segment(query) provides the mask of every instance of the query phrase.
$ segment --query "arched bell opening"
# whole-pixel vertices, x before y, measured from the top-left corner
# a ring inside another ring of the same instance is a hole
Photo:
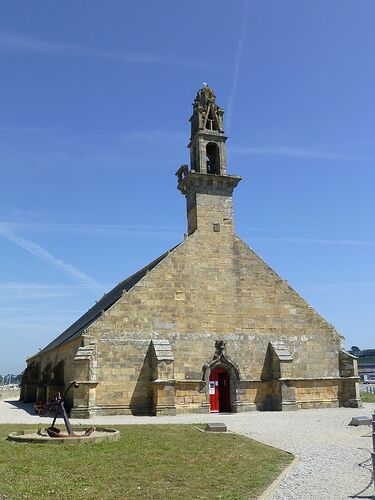
[[[212,142],[209,142],[206,146],[206,155],[207,173],[209,174],[213,174],[220,175],[220,153],[218,145]]]

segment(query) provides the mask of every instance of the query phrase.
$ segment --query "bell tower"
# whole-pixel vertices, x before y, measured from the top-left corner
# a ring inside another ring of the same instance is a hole
[[[190,151],[190,168],[186,165],[182,165],[176,173],[178,180],[178,188],[187,198],[188,234],[192,234],[195,230],[221,232],[233,232],[233,211],[232,194],[242,177],[227,175],[226,156],[226,148],[225,143],[227,138],[224,134],[223,121],[224,111],[215,102],[216,97],[212,89],[205,85],[198,91],[193,106],[193,113],[190,119],[191,125],[191,138],[188,147]]]
[[[190,119],[191,125],[191,140],[188,146],[190,149],[190,156],[191,170],[200,173],[206,173],[220,175],[226,175],[226,157],[225,142],[227,138],[224,134],[223,123],[223,117],[224,111],[215,102],[216,97],[212,89],[206,85],[199,91],[193,104],[193,113]]]

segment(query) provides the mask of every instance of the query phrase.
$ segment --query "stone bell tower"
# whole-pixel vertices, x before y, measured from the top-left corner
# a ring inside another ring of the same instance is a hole
[[[178,188],[187,198],[188,234],[192,234],[195,230],[215,232],[228,231],[233,232],[233,211],[232,194],[242,177],[227,175],[226,156],[226,149],[225,142],[227,138],[224,134],[223,121],[224,111],[216,104],[213,90],[205,84],[203,88],[198,91],[193,106],[193,113],[190,119],[191,125],[191,137],[189,145],[190,151],[190,171],[188,165],[182,165],[176,174],[178,178]]]

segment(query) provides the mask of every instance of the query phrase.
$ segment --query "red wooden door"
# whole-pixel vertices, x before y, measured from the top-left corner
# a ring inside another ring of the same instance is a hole
[[[229,378],[228,374],[225,369],[221,368],[217,368],[211,372],[209,382],[210,412],[230,412],[230,393]]]

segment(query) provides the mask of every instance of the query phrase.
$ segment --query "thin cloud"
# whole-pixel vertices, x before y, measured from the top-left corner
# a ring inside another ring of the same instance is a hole
[[[59,297],[67,297],[77,295],[82,295],[82,292],[91,290],[102,293],[110,288],[110,284],[71,284],[67,285],[59,284],[49,284],[29,282],[0,282],[0,297],[4,299],[20,299],[20,298],[29,300],[54,298]]]
[[[278,242],[295,243],[321,244],[330,245],[358,246],[369,247],[375,247],[375,242],[369,241],[360,240],[340,239],[333,240],[331,239],[307,238],[289,237],[282,237],[278,238],[268,237],[265,238],[261,237],[252,238],[252,241]]]
[[[149,237],[181,236],[185,228],[182,226],[159,226],[137,225],[112,225],[90,224],[66,224],[44,223],[15,223],[7,222],[2,224],[12,231],[28,231],[52,233],[54,232],[63,233],[74,233],[82,235],[87,234],[111,236],[123,236],[128,235],[148,238]]]
[[[20,34],[0,31],[0,49],[7,50],[16,50],[25,51],[43,54],[62,55],[77,57],[102,59],[132,64],[161,64],[177,66],[202,70],[212,69],[219,69],[212,66],[169,54],[152,54],[138,51],[116,52],[110,52],[92,48],[79,44],[73,44],[62,42],[53,42],[44,40],[34,37],[27,36]]]
[[[29,134],[37,134],[42,133],[44,134],[51,131],[51,129],[44,129],[30,126],[26,127],[3,126],[0,126],[0,133],[22,134],[28,135]]]
[[[187,138],[186,134],[181,131],[170,131],[164,130],[157,129],[153,130],[149,130],[131,133],[122,135],[121,138],[122,141],[128,144],[143,142],[147,142],[158,146],[171,147],[175,148],[180,147],[180,143],[186,142]]]
[[[82,272],[73,266],[56,258],[41,246],[31,241],[18,236],[17,234],[4,224],[0,224],[0,235],[22,248],[32,255],[60,270],[71,277],[86,285],[99,285],[93,278]]]
[[[375,292],[375,283],[331,283],[329,284],[321,284],[313,285],[301,286],[298,288],[305,291],[318,292],[334,292],[338,291],[359,292]]]
[[[107,224],[86,224],[64,223],[58,223],[16,222],[6,222],[0,225],[4,225],[10,228],[19,229],[67,229],[88,230],[88,231],[97,229],[102,230],[106,230],[117,229],[126,231],[131,230],[136,231],[140,230],[153,231],[151,230],[160,231],[174,231],[182,228],[179,226],[174,226],[164,225],[160,226],[136,224],[135,225]]]
[[[302,148],[286,146],[270,146],[252,147],[231,145],[229,148],[232,153],[240,155],[248,156],[283,156],[308,159],[322,159],[333,160],[354,161],[359,162],[374,163],[375,159],[368,158],[337,153],[333,153],[325,151],[313,150]]]
[[[248,13],[249,5],[248,0],[244,0],[244,8],[242,18],[242,24],[235,57],[233,79],[231,88],[228,100],[227,109],[227,119],[226,124],[227,132],[229,133],[231,124],[232,116],[233,109],[235,101],[235,96],[237,89],[241,62],[243,47],[244,42],[246,33],[248,18]]]
[[[29,320],[32,319],[40,321],[41,317],[45,315],[47,319],[48,318],[54,319],[59,316],[68,318],[68,321],[72,315],[82,315],[82,310],[78,309],[56,309],[43,307],[42,310],[38,308],[26,307],[0,307],[0,312],[2,320],[8,317],[11,321],[16,316],[18,320],[24,316]]]
[[[22,337],[26,331],[29,336],[35,333],[39,335],[46,334],[53,337],[49,340],[51,340],[56,333],[64,330],[71,320],[71,316],[67,315],[52,315],[46,316],[41,322],[41,317],[43,317],[44,313],[36,317],[33,318],[26,315],[23,318],[15,320],[14,316],[2,318],[2,329],[7,332],[13,335],[17,335],[21,333]],[[39,340],[45,345],[48,341],[48,337],[44,337]],[[31,348],[34,350],[35,346]]]
[[[12,153],[2,153],[0,150],[0,163],[6,164],[9,170],[17,170],[21,171],[25,169],[29,172],[32,169],[39,171],[63,168],[71,171],[76,169],[93,171],[94,170],[117,171],[121,172],[135,170],[139,173],[140,170],[144,170],[166,167],[176,168],[176,162],[171,155],[166,155],[162,162],[157,162],[157,164],[152,164],[146,156],[138,155],[135,162],[134,157],[135,153],[134,149],[130,154],[126,151],[112,151],[112,155],[100,147],[95,151],[86,147],[80,149],[75,154],[71,149],[67,150],[58,149],[47,151],[33,151]],[[167,148],[172,150],[172,144]],[[176,148],[173,145],[173,152]],[[129,158],[124,163],[124,159]]]
[[[169,236],[180,236],[185,229],[183,226],[155,226],[143,225],[87,224],[55,223],[20,223],[7,222],[0,225],[0,235],[2,226],[6,226],[10,231],[26,231],[48,233],[74,233],[82,235],[101,235],[117,237],[128,235],[132,235],[146,237]],[[333,239],[325,238],[317,238],[293,236],[254,236],[253,232],[268,232],[275,233],[286,232],[286,228],[245,227],[247,228],[242,228],[241,233],[252,241],[319,244],[328,245],[367,246],[371,247],[375,246],[375,242],[369,240],[342,238]],[[311,229],[297,229],[296,231],[300,233],[310,233]]]

